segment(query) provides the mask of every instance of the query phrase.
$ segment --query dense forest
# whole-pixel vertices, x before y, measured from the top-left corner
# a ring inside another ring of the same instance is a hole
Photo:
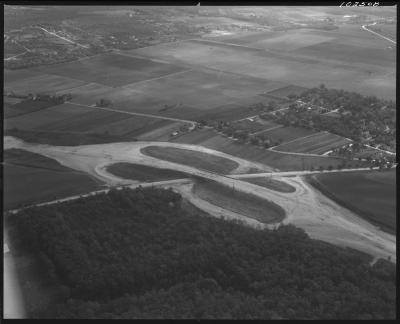
[[[11,249],[15,255],[32,255],[40,261],[42,275],[63,288],[63,293],[54,304],[30,316],[41,318],[218,318],[251,319],[367,319],[395,318],[395,266],[384,260],[370,267],[370,257],[353,250],[340,248],[320,241],[313,240],[302,230],[290,225],[274,230],[256,230],[238,223],[195,214],[184,209],[180,195],[170,190],[140,187],[136,189],[111,190],[108,194],[101,194],[55,205],[30,208],[6,219]]]

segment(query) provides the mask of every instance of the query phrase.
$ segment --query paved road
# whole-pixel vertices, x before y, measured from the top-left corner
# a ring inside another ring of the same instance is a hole
[[[111,111],[125,114],[137,116],[148,117],[166,120],[185,123],[189,123],[191,125],[189,129],[189,131],[190,131],[196,128],[197,122],[194,121],[175,118],[156,115],[150,114],[132,112],[116,109],[117,108],[98,107],[94,105],[88,105],[77,103],[70,101],[66,101],[66,103],[78,106],[86,107],[96,109],[108,111]]]
[[[376,25],[376,22],[372,23],[374,24],[367,25],[363,25],[362,28],[363,29],[380,37],[391,42],[392,43],[396,44],[397,43],[393,40],[376,32],[369,29],[368,30],[368,26]]]

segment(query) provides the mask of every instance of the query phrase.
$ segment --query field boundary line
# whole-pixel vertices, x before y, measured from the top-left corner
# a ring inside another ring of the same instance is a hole
[[[276,129],[284,127],[283,125],[279,125],[277,126],[276,126],[266,129],[256,132],[249,134],[251,136],[259,134],[265,132]]]
[[[180,119],[175,118],[171,117],[162,116],[149,114],[126,111],[112,108],[103,107],[99,107],[92,105],[86,105],[69,101],[65,101],[65,103],[68,103],[73,105],[85,107],[102,110],[109,111],[126,114],[136,116],[155,118],[173,121],[178,122],[189,123],[191,126],[193,130],[197,123],[195,121]]]
[[[278,147],[282,145],[288,144],[296,141],[311,137],[318,135],[321,133],[328,133],[325,131],[321,132],[320,132],[308,135],[301,137],[296,138],[290,141],[280,143],[279,145],[274,146],[269,149],[272,149]]]
[[[187,70],[175,72],[162,76],[145,80],[143,80],[127,84],[121,86],[118,88],[129,88],[129,86],[135,85],[141,83],[143,83],[160,79],[165,78],[170,76],[184,73],[188,72],[193,71],[193,69],[189,69]]]

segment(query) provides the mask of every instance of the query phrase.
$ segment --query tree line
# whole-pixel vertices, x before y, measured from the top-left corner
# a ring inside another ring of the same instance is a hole
[[[54,205],[30,208],[7,218],[11,250],[18,255],[29,254],[42,261],[42,274],[64,288],[63,300],[32,316],[43,318],[220,318],[255,319],[378,319],[395,317],[395,267],[387,262],[380,262],[370,267],[371,257],[356,251],[337,247],[311,238],[302,230],[291,225],[282,226],[275,230],[256,230],[236,222],[205,216],[198,216],[196,212],[187,210],[180,195],[170,190],[150,188],[119,190]]]

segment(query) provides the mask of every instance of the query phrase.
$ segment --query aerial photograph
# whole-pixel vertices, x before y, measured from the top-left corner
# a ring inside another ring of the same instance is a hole
[[[154,319],[363,320],[396,319],[396,45],[397,5],[377,2],[339,2],[335,5],[186,5],[116,5],[4,4],[3,103],[3,319]]]

